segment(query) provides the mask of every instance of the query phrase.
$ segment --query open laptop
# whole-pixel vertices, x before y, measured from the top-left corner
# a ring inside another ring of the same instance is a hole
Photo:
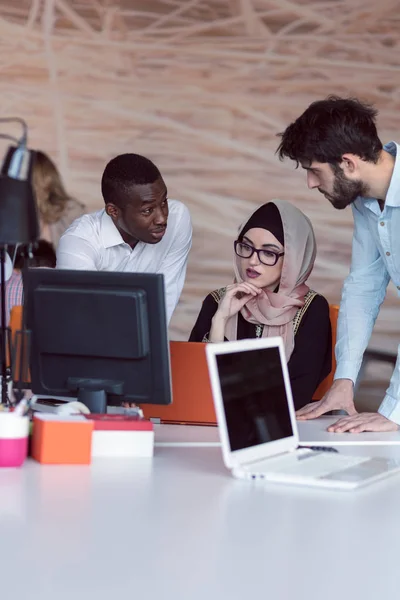
[[[224,462],[235,477],[247,479],[341,489],[353,489],[400,471],[400,461],[390,459],[347,456],[335,452],[317,451],[300,446],[293,401],[282,338],[264,338],[214,344],[208,344],[206,350],[213,396],[221,440]]]

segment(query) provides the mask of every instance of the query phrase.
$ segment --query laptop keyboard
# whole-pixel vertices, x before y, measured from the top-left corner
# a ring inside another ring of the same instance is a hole
[[[311,477],[312,478],[324,477],[332,473],[350,468],[368,460],[366,457],[356,457],[325,453],[315,453],[315,455],[300,456],[298,455],[282,458],[282,461],[275,461],[273,466],[270,461],[264,461],[251,470],[253,473],[262,472],[266,475],[276,473],[280,475]]]

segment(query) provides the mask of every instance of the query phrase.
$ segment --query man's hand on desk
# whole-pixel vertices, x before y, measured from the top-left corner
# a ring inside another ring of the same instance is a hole
[[[332,386],[322,399],[321,401],[310,403],[295,413],[298,420],[306,420],[318,418],[324,414],[333,410],[345,410],[349,416],[340,419],[328,428],[328,432],[342,433],[347,432],[351,433],[372,432],[386,432],[397,431],[400,426],[378,413],[357,413],[354,405],[353,394],[353,381],[345,379],[339,379],[334,381]]]
[[[354,404],[353,395],[353,382],[348,379],[336,379],[330,389],[320,401],[310,403],[300,409],[296,413],[296,418],[300,420],[307,420],[317,418],[328,412],[335,410],[345,410],[349,415],[353,415],[357,414]]]
[[[347,432],[351,433],[372,432],[387,432],[396,431],[400,428],[397,424],[378,413],[360,413],[355,415],[343,418],[338,421],[329,427],[328,428],[328,432],[342,433]]]

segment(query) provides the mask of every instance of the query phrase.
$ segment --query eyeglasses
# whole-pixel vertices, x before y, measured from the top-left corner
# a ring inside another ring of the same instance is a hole
[[[234,243],[234,247],[236,255],[242,258],[251,258],[254,253],[258,254],[258,258],[261,263],[268,266],[274,266],[277,262],[280,257],[284,255],[284,252],[276,252],[271,250],[257,249],[250,245],[240,241],[236,240]]]

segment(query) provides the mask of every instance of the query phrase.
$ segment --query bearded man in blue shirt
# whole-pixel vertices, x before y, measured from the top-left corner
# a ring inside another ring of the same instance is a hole
[[[316,188],[339,210],[351,205],[354,221],[351,267],[344,284],[339,314],[336,349],[337,366],[333,385],[321,401],[308,404],[297,412],[297,419],[314,419],[330,411],[339,409],[347,412],[349,416],[341,419],[327,430],[335,432],[396,431],[400,424],[400,347],[389,387],[377,413],[357,413],[354,403],[354,386],[370,336],[391,279],[400,293],[400,146],[393,141],[383,147],[377,133],[376,124],[377,111],[371,106],[356,99],[331,96],[324,100],[314,102],[280,135],[281,141],[277,151],[280,159],[290,158],[306,170],[308,188]]]

